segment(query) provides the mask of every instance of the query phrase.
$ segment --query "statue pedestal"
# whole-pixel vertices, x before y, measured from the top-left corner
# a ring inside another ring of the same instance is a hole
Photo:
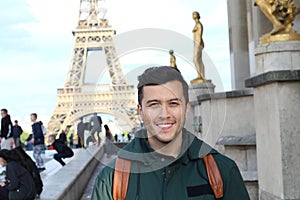
[[[213,94],[214,92],[215,85],[209,81],[208,82],[196,83],[194,83],[190,84],[189,89],[189,94],[190,102],[198,101],[197,100],[197,96],[205,94]]]
[[[200,95],[210,95],[214,93],[214,91],[215,85],[211,83],[211,81],[208,82],[196,83],[194,83],[189,85],[189,99],[191,103],[191,109],[188,116],[187,117],[185,125],[185,128],[199,137],[201,136],[202,130],[202,121],[200,113],[200,106],[198,103],[197,97]]]
[[[256,49],[257,75],[246,80],[246,87],[254,87],[255,120],[257,147],[257,156],[259,188],[259,200],[266,200],[273,199],[275,200],[300,199],[300,127],[299,123],[300,115],[300,41],[289,41],[287,42],[277,42],[261,45]]]
[[[288,33],[284,34],[279,34],[273,35],[267,34],[263,36],[260,38],[260,42],[261,44],[273,42],[278,41],[285,41],[300,40],[300,34],[296,33]]]

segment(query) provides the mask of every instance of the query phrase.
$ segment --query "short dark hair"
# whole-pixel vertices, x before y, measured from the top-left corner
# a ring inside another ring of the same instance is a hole
[[[106,124],[105,123],[104,127],[107,132],[109,129],[108,125]]]
[[[187,104],[189,102],[188,91],[189,88],[187,83],[178,69],[173,67],[167,66],[161,66],[159,67],[153,67],[146,69],[142,75],[138,76],[138,80],[139,82],[137,86],[138,92],[138,102],[141,106],[141,102],[143,97],[143,87],[146,86],[155,85],[159,85],[164,84],[171,81],[176,81],[174,80],[181,82],[185,99]]]
[[[36,113],[32,113],[31,116],[35,116],[33,117],[37,118],[37,114]]]
[[[13,121],[16,123],[18,123],[18,120]]]
[[[4,112],[7,113],[8,111],[8,110],[4,108],[0,110]]]

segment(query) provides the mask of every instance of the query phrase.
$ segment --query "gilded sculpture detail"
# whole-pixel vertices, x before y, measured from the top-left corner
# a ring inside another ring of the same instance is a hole
[[[203,34],[203,26],[199,19],[200,19],[200,15],[197,11],[193,12],[192,16],[195,21],[195,25],[193,30],[192,31],[194,35],[194,52],[193,59],[197,72],[198,76],[190,82],[193,83],[197,83],[206,82],[205,75],[205,71],[203,62],[202,57],[202,51],[204,47],[204,44],[202,36]]]
[[[174,55],[174,51],[173,50],[169,50],[170,58],[170,66],[173,67],[177,68],[176,61],[176,57]]]
[[[300,8],[296,8],[294,4],[294,0],[255,0],[255,5],[257,5],[272,24],[273,25],[273,29],[270,33],[266,34],[260,38],[260,43],[274,42],[277,41],[300,40],[300,34],[299,34],[292,28],[293,26],[293,22],[295,18],[300,12]]]

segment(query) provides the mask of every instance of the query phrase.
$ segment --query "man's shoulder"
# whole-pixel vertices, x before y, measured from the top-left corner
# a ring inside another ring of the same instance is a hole
[[[137,145],[140,145],[140,138],[135,138],[129,142],[127,142],[129,143],[125,145],[122,149],[128,151],[134,151],[137,147]]]
[[[203,157],[209,154],[213,155],[214,160],[215,160],[219,170],[221,174],[222,180],[226,182],[231,179],[231,176],[240,176],[240,173],[235,161],[223,154],[219,152],[215,149],[211,147],[206,143],[199,139],[201,141],[194,141],[195,143],[198,147],[201,145],[198,159],[203,159]],[[193,160],[197,162],[199,161],[195,160]],[[202,153],[201,151],[202,148]]]
[[[111,185],[112,184],[112,180],[113,176],[115,163],[116,159],[113,159],[110,163],[105,166],[99,173],[97,177],[97,182],[102,182],[108,185]]]
[[[235,161],[228,157],[220,153],[214,149],[212,149],[210,153],[207,154],[212,154],[215,160],[219,170],[224,184],[224,188],[226,188],[224,195],[225,199],[237,199],[235,198],[242,199],[249,199],[249,196],[245,186],[243,182],[243,177],[242,179],[241,173]]]
[[[221,171],[228,172],[230,172],[233,168],[237,168],[237,166],[235,162],[235,161],[228,157],[220,153],[214,153],[213,156],[216,161],[217,164]]]
[[[144,153],[148,150],[145,147],[145,142],[146,134],[144,129],[142,129],[135,132],[135,137],[127,144],[123,147],[122,148],[120,152],[119,151],[119,156],[123,157],[124,152],[139,153]],[[124,138],[122,136],[118,136],[119,140],[120,139]]]
[[[35,122],[31,125],[34,127],[40,127],[41,125],[42,124],[38,122]]]
[[[198,138],[195,138],[192,145],[192,151],[194,155],[197,148],[199,158],[201,158],[208,154],[212,154],[220,170],[225,171],[230,171],[231,169],[236,167],[236,163],[232,159],[221,153],[217,150],[212,147],[205,142]]]

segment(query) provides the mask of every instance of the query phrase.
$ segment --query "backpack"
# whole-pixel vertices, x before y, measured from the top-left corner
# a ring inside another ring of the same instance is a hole
[[[33,179],[35,186],[36,192],[39,196],[42,193],[43,189],[43,183],[41,179],[39,171],[35,163],[31,158],[22,148],[23,147],[17,147],[17,148],[10,150],[11,155],[13,159],[26,169],[31,175]]]
[[[100,127],[102,123],[102,120],[100,116],[97,116],[97,120],[98,120]]]
[[[117,158],[116,161],[113,179],[113,199],[116,200],[125,200],[127,191],[129,178],[130,174],[131,161],[129,160],[123,159],[121,158]],[[223,181],[218,167],[214,158],[212,155],[213,154],[209,154],[205,156],[204,155],[203,160],[206,168],[207,176],[208,174],[209,183],[215,196],[215,198],[222,198],[223,196]]]
[[[46,135],[47,131],[44,125],[41,125],[41,128],[44,135]]]

